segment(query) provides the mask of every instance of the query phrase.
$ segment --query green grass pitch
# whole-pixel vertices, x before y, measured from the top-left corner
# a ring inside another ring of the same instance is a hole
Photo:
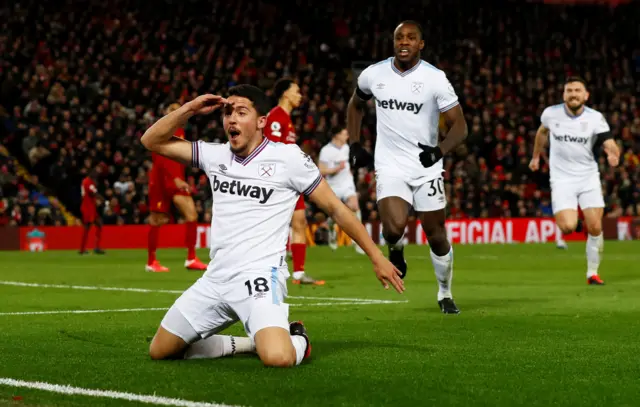
[[[253,355],[213,360],[153,362],[147,357],[148,343],[165,312],[161,311],[116,312],[84,314],[7,315],[11,313],[70,310],[104,310],[169,307],[178,294],[155,292],[97,291],[49,287],[22,287],[0,283],[0,377],[213,403],[252,406],[640,406],[640,242],[607,242],[600,273],[607,285],[600,287],[586,286],[584,244],[573,244],[568,251],[559,251],[552,245],[500,245],[456,246],[453,290],[461,315],[443,316],[437,307],[435,281],[427,247],[412,246],[405,249],[409,266],[404,296],[381,288],[366,259],[347,247],[334,253],[324,247],[310,248],[306,267],[311,275],[328,280],[326,287],[289,286],[289,296],[321,298],[291,298],[291,318],[304,320],[314,346],[311,360],[298,367],[284,370],[265,369]],[[81,257],[74,252],[0,253],[0,280],[42,284],[145,288],[156,290],[184,290],[200,275],[182,269],[184,250],[159,250],[159,259],[173,271],[163,274],[144,273],[145,251],[120,251]],[[0,385],[0,406],[122,406],[149,405],[105,398],[66,395]],[[408,301],[393,303],[367,303],[334,298]],[[236,325],[227,332],[242,335],[242,328]]]

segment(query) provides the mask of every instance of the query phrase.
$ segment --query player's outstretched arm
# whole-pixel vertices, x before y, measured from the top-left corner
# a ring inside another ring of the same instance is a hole
[[[377,277],[387,290],[389,287],[389,283],[401,294],[404,290],[404,283],[400,276],[402,273],[389,262],[369,236],[362,223],[358,220],[350,209],[340,201],[324,179],[323,178],[318,187],[308,196],[314,203],[334,219],[337,224],[363,249],[370,259],[373,265]]]
[[[535,136],[533,156],[530,162],[529,167],[532,171],[536,171],[539,169],[539,165],[540,157],[543,151],[547,144],[549,132],[549,129],[544,126],[545,125],[540,125]]]
[[[165,116],[159,120],[145,132],[141,139],[142,144],[149,150],[179,162],[185,165],[190,165],[192,161],[192,149],[191,142],[173,136],[175,132],[179,127],[184,126],[188,119],[195,115],[204,114],[210,114],[218,108],[226,103],[226,99],[216,95],[206,94],[198,97]]]

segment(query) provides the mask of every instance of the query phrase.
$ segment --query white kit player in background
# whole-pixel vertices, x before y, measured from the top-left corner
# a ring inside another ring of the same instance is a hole
[[[374,98],[377,118],[377,132],[374,156],[377,188],[377,198],[383,236],[389,247],[389,258],[405,275],[407,268],[403,253],[403,236],[408,218],[410,205],[416,211],[429,243],[432,261],[439,287],[437,297],[439,307],[443,313],[454,314],[460,313],[452,298],[451,287],[453,271],[453,249],[448,239],[445,227],[446,211],[446,197],[443,179],[443,156],[456,148],[467,136],[467,125],[456,94],[444,72],[420,59],[421,51],[424,47],[423,33],[419,23],[412,21],[404,21],[394,31],[394,50],[395,56],[368,67],[362,72],[357,81],[357,87],[349,103],[347,115],[347,125],[351,143],[351,164],[356,168],[364,166],[365,155],[359,142],[361,125],[366,101]],[[438,128],[441,113],[450,129],[443,141],[438,143]]]
[[[604,209],[604,202],[597,158],[599,151],[603,148],[609,164],[614,167],[619,163],[620,151],[612,135],[608,124],[602,113],[585,106],[589,96],[584,79],[572,77],[565,82],[563,97],[564,103],[546,108],[542,113],[541,124],[536,135],[533,156],[529,166],[532,171],[537,171],[540,166],[540,157],[549,139],[550,143],[549,167],[553,210],[557,225],[563,233],[571,233],[579,227],[578,210],[579,205],[583,213],[588,233],[586,249],[587,265],[587,283],[597,285],[604,284],[598,273],[604,242],[602,231],[602,220]]]
[[[332,140],[321,149],[319,157],[319,168],[321,173],[325,178],[327,182],[334,192],[354,213],[359,220],[361,220],[361,214],[355,185],[349,162],[349,147],[347,143],[349,138],[346,128],[334,129]],[[329,245],[333,250],[337,250],[337,236],[335,224],[331,218],[329,218]],[[359,254],[364,254],[364,251],[354,242],[356,250]]]
[[[342,229],[361,245],[373,263],[374,271],[386,289],[391,284],[399,293],[404,290],[399,271],[387,260],[352,213],[334,194],[311,159],[294,144],[273,143],[263,136],[269,104],[267,96],[258,88],[248,85],[231,87],[228,99],[213,95],[202,95],[161,119],[145,132],[141,141],[147,149],[185,164],[190,164],[203,170],[210,180],[213,196],[212,230],[217,230],[211,237],[211,260],[205,273],[176,300],[163,319],[150,346],[150,355],[152,359],[199,358],[213,358],[255,351],[266,366],[285,367],[296,365],[309,356],[311,348],[305,327],[299,322],[288,323],[289,307],[284,301],[287,294],[286,280],[289,276],[286,260],[286,244],[290,220],[299,195],[304,193],[320,208],[335,219]],[[192,115],[208,114],[224,105],[223,127],[230,142],[222,144],[211,144],[200,141],[193,143],[173,136],[176,129],[184,126]],[[217,334],[236,322],[241,322],[249,337],[236,337]]]

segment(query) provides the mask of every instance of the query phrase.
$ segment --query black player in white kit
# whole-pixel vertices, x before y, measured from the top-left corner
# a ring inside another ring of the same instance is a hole
[[[403,252],[403,236],[408,217],[410,204],[417,213],[430,245],[432,261],[439,287],[437,298],[441,311],[448,314],[460,313],[452,298],[451,288],[453,269],[453,249],[447,237],[445,226],[446,202],[443,179],[443,156],[456,148],[467,136],[467,125],[456,94],[444,72],[421,60],[421,51],[424,47],[423,33],[419,23],[412,21],[403,21],[394,31],[394,56],[366,68],[359,77],[356,89],[349,103],[347,115],[348,129],[351,145],[351,164],[355,167],[361,167],[363,163],[362,147],[359,142],[363,108],[367,100],[375,97],[377,122],[377,135],[374,158],[376,175],[378,207],[383,228],[382,233],[388,245],[390,261],[405,274],[407,270]],[[441,112],[444,117],[449,130],[444,140],[438,145],[438,125]]]

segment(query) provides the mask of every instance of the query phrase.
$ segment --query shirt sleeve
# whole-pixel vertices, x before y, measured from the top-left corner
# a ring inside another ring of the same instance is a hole
[[[459,104],[458,98],[453,87],[450,82],[446,76],[446,74],[442,73],[442,77],[437,81],[437,85],[435,94],[436,100],[439,110],[443,113],[451,109]]]
[[[328,147],[323,147],[320,152],[318,160],[321,162],[325,164],[329,164],[331,160],[330,154],[327,148]]]
[[[207,143],[201,140],[192,143],[192,167],[199,168],[208,173],[210,168],[215,164],[215,144],[211,143]]]
[[[603,114],[600,113],[599,116],[600,116],[597,120],[597,121],[594,132],[597,135],[608,133],[610,133],[610,126],[609,126],[607,121]]]
[[[311,158],[311,157],[306,154],[296,145],[291,145],[291,150],[290,157],[288,161],[289,165],[289,182],[292,189],[302,194],[309,195],[319,186],[322,179],[322,177],[318,168]]]
[[[275,142],[279,142],[283,141],[283,133],[288,130],[286,125],[287,125],[277,113],[272,113],[267,116],[267,122],[264,131],[265,136],[270,140]]]
[[[550,123],[549,121],[550,119],[550,115],[549,108],[545,108],[541,116],[541,124],[547,129],[551,128],[550,127]]]
[[[372,70],[370,66],[362,71],[357,80],[356,94],[360,99],[365,100],[370,100],[373,96],[370,83],[371,81],[371,76]]]

